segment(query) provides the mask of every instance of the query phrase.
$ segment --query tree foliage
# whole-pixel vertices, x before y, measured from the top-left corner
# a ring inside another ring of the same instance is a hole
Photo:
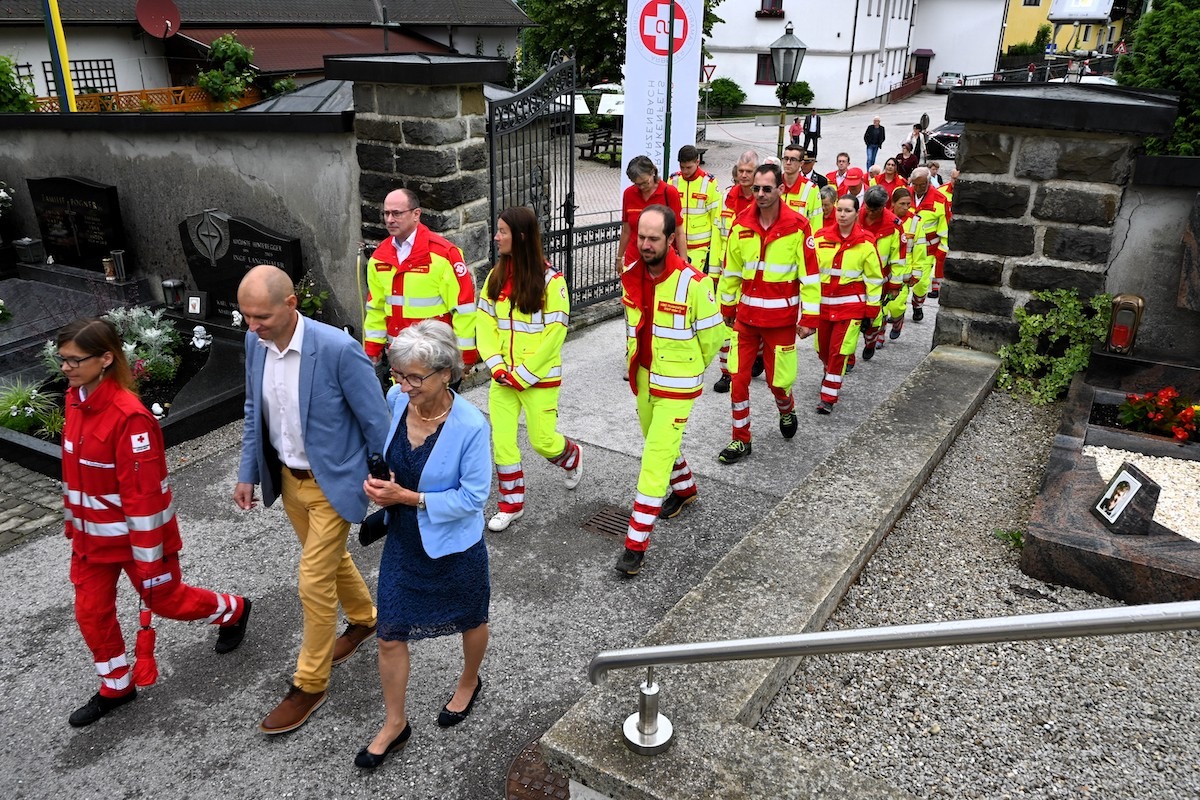
[[[32,112],[36,110],[35,96],[28,89],[24,82],[18,77],[15,62],[7,56],[0,56],[0,112]]]
[[[1129,55],[1119,59],[1116,77],[1122,85],[1140,88],[1170,90],[1180,94],[1179,112],[1172,135],[1165,140],[1150,137],[1145,144],[1149,153],[1193,156],[1200,155],[1200,61],[1195,57],[1194,44],[1200,40],[1200,0],[1165,0],[1154,4],[1153,10],[1141,16],[1133,32]]]
[[[804,81],[798,81],[789,85],[786,101],[783,96],[784,85],[777,86],[775,94],[782,108],[790,107],[798,110],[802,107],[810,107],[815,95],[809,84]]]
[[[253,86],[256,77],[251,67],[254,50],[238,42],[235,34],[230,33],[221,36],[214,40],[206,56],[214,69],[200,73],[196,82],[217,102],[226,102],[240,98]]]
[[[524,0],[521,4],[524,11],[538,25],[524,30],[521,47],[521,84],[525,85],[543,72],[552,53],[559,48],[574,48],[580,85],[588,86],[604,82],[621,83],[625,53],[625,38],[627,18],[627,0]],[[713,11],[723,0],[704,0],[703,36],[711,36],[712,25],[722,21]]]
[[[718,116],[723,115],[725,111],[742,104],[748,96],[738,83],[729,78],[722,77],[711,80],[710,89],[703,93],[708,95],[707,102],[710,108],[716,108]]]
[[[1047,23],[1040,26],[1031,42],[1025,42],[1012,45],[1007,49],[1007,55],[1037,56],[1045,54],[1045,49],[1052,36],[1052,26]]]

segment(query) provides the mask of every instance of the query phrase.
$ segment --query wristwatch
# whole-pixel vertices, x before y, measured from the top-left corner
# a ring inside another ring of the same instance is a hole
[[[426,510],[425,492],[419,492],[418,495],[417,508],[420,510]]]

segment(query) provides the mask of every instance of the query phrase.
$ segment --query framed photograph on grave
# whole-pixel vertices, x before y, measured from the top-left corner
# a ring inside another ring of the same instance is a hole
[[[1101,495],[1093,504],[1091,511],[1111,532],[1121,534],[1148,534],[1153,517],[1161,487],[1130,462],[1126,461],[1121,464]]]
[[[189,318],[202,320],[207,318],[208,314],[208,296],[207,292],[199,291],[186,292],[185,299],[185,315]]]

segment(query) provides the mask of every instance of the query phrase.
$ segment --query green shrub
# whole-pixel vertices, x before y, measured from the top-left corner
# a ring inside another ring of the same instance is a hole
[[[0,385],[0,426],[22,433],[30,434],[38,430],[47,416],[59,410],[56,401],[57,396],[51,393],[42,392],[42,382],[31,382],[15,377]]]
[[[17,74],[15,61],[11,58],[6,56],[0,56],[0,112],[36,112],[36,98],[29,90],[27,85]]]
[[[725,111],[741,105],[746,99],[747,95],[736,82],[728,78],[718,78],[710,82],[710,88],[702,93],[702,101],[706,94],[709,107],[716,108],[718,115],[724,116]]]
[[[804,81],[799,81],[788,86],[786,102],[785,103],[783,93],[784,85],[777,86],[775,94],[782,107],[789,107],[797,109],[811,106],[815,95],[809,84]]]
[[[1020,330],[1017,343],[1001,347],[998,353],[1002,361],[997,386],[1025,396],[1035,405],[1045,405],[1055,401],[1067,390],[1074,375],[1088,365],[1092,348],[1106,336],[1111,314],[1111,298],[1108,294],[1095,295],[1085,304],[1074,289],[1033,292],[1034,297],[1052,305],[1045,313],[1032,313],[1023,308],[1016,309],[1015,316]]]
[[[1155,3],[1152,10],[1140,17],[1131,37],[1129,54],[1119,58],[1116,76],[1121,85],[1141,88],[1167,90],[1179,93],[1179,107],[1172,134],[1166,140],[1150,136],[1146,141],[1147,153],[1189,156],[1200,155],[1200,72],[1192,46],[1200,37],[1200,4],[1193,0],[1161,0]]]
[[[237,41],[235,34],[231,33],[216,38],[210,47],[207,57],[213,69],[200,73],[197,78],[197,84],[217,102],[227,102],[241,98],[254,84],[255,74],[251,68],[251,62],[254,50]]]

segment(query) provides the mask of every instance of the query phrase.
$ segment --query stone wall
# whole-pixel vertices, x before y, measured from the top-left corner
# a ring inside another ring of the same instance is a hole
[[[414,191],[422,201],[422,220],[430,229],[447,237],[462,249],[466,262],[477,269],[489,262],[490,212],[488,193],[488,147],[485,137],[487,117],[482,84],[427,86],[359,82],[354,85],[356,148],[358,161],[362,235],[368,242],[379,242],[388,235],[382,225],[382,206],[387,193],[403,187]]]
[[[1041,305],[1032,295],[1036,290],[1075,289],[1085,299],[1100,293],[1134,292],[1161,284],[1178,288],[1186,207],[1171,216],[1171,226],[1149,223],[1141,209],[1150,193],[1157,203],[1172,202],[1161,192],[1140,188],[1137,152],[1146,137],[1169,135],[1178,112],[1178,99],[1165,93],[1109,87],[1059,84],[1003,84],[954,90],[947,104],[947,118],[967,123],[960,141],[954,211],[933,345],[952,344],[993,352],[1017,338],[1016,309],[1040,310]],[[1148,303],[1138,344],[1159,338],[1154,328],[1176,327],[1175,303]]]
[[[934,344],[960,344],[991,352],[1016,339],[1015,308],[1028,306],[1036,289],[1074,288],[1085,298],[1106,291],[1106,269],[1120,245],[1112,237],[1140,137],[969,124],[961,139],[958,163],[961,174],[955,186],[954,209]]]

